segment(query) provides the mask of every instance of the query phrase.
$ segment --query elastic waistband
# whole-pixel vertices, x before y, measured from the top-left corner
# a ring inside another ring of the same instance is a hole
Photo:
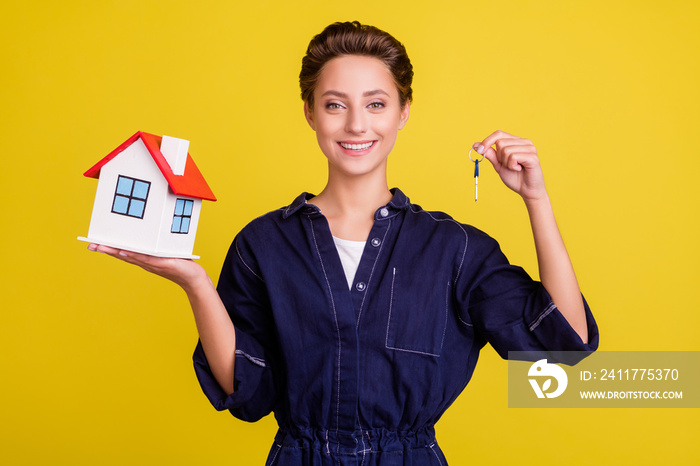
[[[317,429],[279,429],[275,438],[275,443],[282,446],[318,450],[327,453],[351,454],[366,451],[377,451],[386,452],[428,447],[435,445],[435,432],[433,426],[426,426],[414,431],[397,431],[384,428],[378,428],[363,430],[357,430],[353,432]]]

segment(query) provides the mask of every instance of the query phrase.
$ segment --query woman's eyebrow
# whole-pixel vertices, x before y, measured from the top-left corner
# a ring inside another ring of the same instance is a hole
[[[381,89],[377,89],[369,91],[363,93],[364,98],[365,97],[377,95],[384,95],[389,96],[389,94],[385,91]]]
[[[376,90],[365,91],[361,96],[365,97],[377,95],[383,95],[390,96],[387,92],[381,89],[374,89]],[[347,94],[339,91],[333,90],[328,90],[322,94],[322,98],[323,97],[330,95],[341,98],[347,98],[348,96]]]

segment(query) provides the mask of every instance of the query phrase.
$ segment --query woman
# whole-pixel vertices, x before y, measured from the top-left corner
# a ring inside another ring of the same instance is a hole
[[[95,245],[91,249],[107,253],[176,282],[187,292],[201,339],[194,354],[195,370],[205,393],[218,410],[228,409],[241,420],[254,421],[274,411],[280,427],[269,456],[268,464],[363,464],[368,465],[447,464],[436,443],[433,425],[469,382],[481,347],[488,341],[505,358],[511,350],[568,350],[591,351],[597,347],[597,327],[583,299],[551,209],[534,144],[498,130],[473,146],[491,162],[504,183],[522,197],[530,215],[542,283],[532,281],[522,269],[509,265],[495,241],[473,227],[457,223],[444,213],[424,211],[397,189],[389,190],[386,176],[387,158],[410,113],[412,68],[403,46],[386,32],[356,23],[334,23],[311,41],[299,75],[305,115],[328,162],[328,182],[319,196],[303,193],[288,206],[255,219],[237,235],[225,260],[217,291],[203,269],[192,261],[155,258]]]

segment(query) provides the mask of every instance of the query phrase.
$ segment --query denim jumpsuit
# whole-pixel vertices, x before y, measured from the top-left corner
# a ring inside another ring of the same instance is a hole
[[[274,411],[279,428],[266,464],[275,465],[447,465],[446,459],[436,443],[434,425],[465,387],[473,374],[480,350],[488,341],[504,359],[510,351],[594,351],[598,344],[598,329],[586,303],[589,343],[585,345],[553,303],[541,284],[531,279],[522,268],[510,265],[495,240],[473,227],[458,223],[444,213],[423,211],[395,187],[391,202],[378,210],[350,290],[327,221],[318,208],[305,202],[313,196],[304,192],[288,206],[255,219],[236,236],[227,255],[217,288],[235,326],[237,342],[233,395],[224,393],[213,376],[200,343],[194,353],[195,370],[204,393],[217,410],[227,410],[244,421],[255,421]]]

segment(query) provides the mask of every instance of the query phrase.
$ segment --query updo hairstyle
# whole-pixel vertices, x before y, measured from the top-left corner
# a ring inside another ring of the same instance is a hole
[[[314,99],[314,91],[324,65],[330,60],[339,56],[354,55],[367,56],[376,58],[383,62],[391,73],[399,94],[401,107],[412,101],[412,87],[413,69],[405,48],[399,41],[389,34],[375,27],[361,24],[357,21],[352,22],[337,22],[330,25],[312,39],[302,60],[302,68],[299,76],[302,99],[308,104],[309,109],[313,111]]]

